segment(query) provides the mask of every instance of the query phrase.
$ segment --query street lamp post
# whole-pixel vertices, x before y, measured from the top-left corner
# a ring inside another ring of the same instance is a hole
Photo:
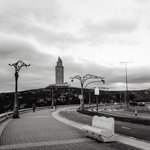
[[[15,68],[15,74],[14,72],[15,76],[15,94],[14,105],[13,114],[13,118],[19,118],[19,113],[18,98],[18,94],[17,96],[18,88],[18,80],[19,74],[18,74],[21,68],[21,67],[26,66],[24,67],[30,66],[30,64],[28,65],[23,62],[24,61],[19,60],[18,62],[11,64],[8,65],[16,67]]]
[[[81,76],[77,75],[74,77],[70,77],[72,80],[73,83],[73,79],[78,79],[80,81],[81,85],[81,93],[80,106],[80,110],[84,110],[84,104],[83,91],[83,87],[86,80],[91,79],[99,79],[100,77],[101,81],[102,79],[104,83],[104,77],[95,76],[95,75],[88,74],[83,77],[79,77]]]
[[[53,87],[52,89],[52,109],[54,105],[53,93]]]
[[[52,109],[54,106],[54,93],[56,89],[56,85],[52,85]],[[55,88],[55,89],[54,90],[54,88]]]
[[[105,80],[103,79],[99,81],[92,81],[90,82],[85,85],[84,89],[90,84],[96,82],[103,82],[103,84],[105,84]],[[91,91],[89,91],[89,106],[91,103]]]
[[[89,90],[89,105],[91,105],[91,90]]]
[[[55,91],[56,89],[56,85],[54,84],[50,85],[49,84],[49,88],[51,88],[51,95],[52,93],[51,99],[52,99],[51,103],[52,109],[54,106],[54,93]],[[54,89],[54,87],[55,89],[54,91]]]
[[[125,64],[125,68],[126,76],[126,87],[125,98],[125,102],[127,105],[127,109],[129,105],[128,104],[128,86],[127,73],[127,63],[132,63],[130,62],[119,62]]]
[[[100,89],[104,89],[104,90],[106,89],[108,92],[109,88],[106,87],[99,86],[99,89],[100,91],[102,93],[103,90]],[[103,93],[104,94],[104,93]],[[102,94],[101,95],[102,95]],[[101,101],[102,102],[102,101]]]
[[[98,114],[98,100],[99,92],[99,88],[96,87],[95,90],[96,102],[96,108]]]

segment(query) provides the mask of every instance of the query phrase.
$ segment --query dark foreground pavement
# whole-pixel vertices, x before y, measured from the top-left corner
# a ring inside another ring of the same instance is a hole
[[[53,110],[49,109],[45,110],[37,111],[34,113],[31,112],[21,115],[19,119],[13,119],[7,124],[2,133],[2,136],[0,142],[0,150],[10,150],[14,149],[19,150],[137,150],[137,148],[136,148],[122,144],[117,142],[111,143],[102,143],[98,141],[85,137],[83,131],[63,123],[53,118],[52,114]]]

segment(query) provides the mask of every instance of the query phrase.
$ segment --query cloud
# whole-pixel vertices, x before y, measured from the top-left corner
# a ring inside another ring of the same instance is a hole
[[[27,1],[21,0],[1,0],[1,4],[0,8],[1,12],[0,11],[0,16],[2,20],[2,22],[7,23],[7,21],[11,23],[14,21],[17,21],[18,24],[20,19],[21,23],[22,21],[26,22],[26,19],[35,18],[40,21],[42,22],[46,22],[53,23],[56,25],[57,20],[59,17],[59,11],[60,7],[58,3],[54,0],[44,0],[44,2],[41,0],[25,0]],[[28,19],[27,21],[29,21]],[[14,23],[15,26],[15,22]]]
[[[145,6],[145,4],[149,3],[149,0],[143,0],[145,1],[141,0],[135,0],[133,1],[140,4],[144,4]]]
[[[58,58],[46,53],[41,52],[36,50],[34,46],[26,41],[13,39],[6,40],[1,41],[0,46],[1,52],[0,50],[1,57],[0,61],[1,65],[0,74],[1,74],[0,83],[1,81],[0,90],[3,91],[14,91],[14,67],[7,66],[10,63],[14,63],[19,60],[23,60],[26,64],[31,64],[31,66],[27,68],[22,68],[19,73],[19,90],[22,90],[45,87],[51,84],[55,83],[55,69],[56,63]],[[61,56],[63,62],[65,73],[65,82],[67,82],[73,86],[80,87],[80,82],[76,80],[72,83],[70,77],[74,77],[75,75],[79,75],[82,77],[88,74],[97,75],[95,76],[105,77],[106,84],[104,85],[101,83],[95,83],[91,84],[86,88],[91,88],[94,86],[104,86],[114,90],[115,89],[120,89],[120,90],[124,89],[125,83],[125,68],[123,67],[104,65],[105,64],[100,65],[92,61],[80,58],[80,62],[76,61],[74,57],[69,55],[70,56]],[[138,87],[138,85],[144,87],[144,83],[148,85],[150,80],[148,74],[150,71],[147,66],[141,66],[140,68],[138,67],[132,68],[128,67],[128,83],[133,89]],[[85,85],[91,81],[92,80],[88,80]],[[136,84],[136,87],[132,86]]]
[[[66,14],[61,11],[61,6],[58,1],[53,0],[49,1],[50,0],[45,0],[44,2],[41,0],[14,0],[13,2],[10,0],[6,0],[8,1],[3,1],[2,5],[0,7],[1,11],[0,12],[0,21],[1,19],[0,27],[0,31],[5,34],[16,36],[26,39],[33,39],[37,41],[38,43],[49,46],[53,46],[60,49],[62,48],[66,48],[71,45],[77,43],[75,44],[81,43],[82,39],[77,37],[69,32],[65,31],[61,26],[63,25],[66,20],[65,19],[65,15]]]
[[[133,0],[124,2],[119,0],[111,1],[102,1],[94,0],[84,1],[43,0],[1,0],[0,11],[0,65],[1,63],[0,72],[1,75],[0,80],[0,91],[14,91],[14,68],[7,65],[10,63],[14,63],[20,60],[32,65],[27,68],[22,68],[19,73],[19,90],[45,87],[52,83],[55,83],[55,70],[56,62],[59,56],[62,58],[65,69],[65,81],[73,85],[80,87],[79,81],[75,81],[71,83],[70,77],[77,75],[83,76],[87,74],[91,74],[105,77],[106,81],[105,85],[113,89],[124,89],[125,79],[125,72],[124,67],[109,65],[107,64],[118,61],[129,59],[137,61],[138,66],[136,67],[131,66],[132,69],[128,68],[128,80],[130,87],[135,88],[139,85],[143,88],[149,85],[149,77],[148,75],[150,71],[147,67],[149,63],[148,52],[149,46],[149,32],[148,28],[149,24],[149,2],[137,1]],[[144,64],[144,65],[139,67],[139,64]],[[92,83],[91,87],[94,86]]]
[[[97,43],[106,43],[104,42],[110,43],[112,41],[116,41],[116,38],[119,43],[122,41],[130,41],[132,33],[138,28],[138,26],[139,22],[137,20],[133,19],[116,18],[114,19],[110,18],[112,19],[103,20],[100,22],[92,22],[92,20],[85,21],[84,25],[81,30],[81,31],[85,36],[85,37],[90,43],[94,41]],[[132,42],[133,44],[133,39]],[[127,35],[129,36],[126,36]]]
[[[97,32],[101,34],[110,33],[110,34],[112,33],[116,34],[114,33],[130,32],[134,31],[137,27],[138,25],[136,20],[131,20],[116,18],[114,19],[110,19],[103,22],[95,23],[90,22],[92,21],[85,22],[85,24],[84,28],[86,33],[87,33],[86,30],[96,33]]]
[[[74,57],[63,57],[62,59],[64,63],[65,72],[65,76],[68,82],[73,86],[81,87],[80,86],[80,81],[78,80],[74,80],[74,82],[72,84],[70,77],[74,77],[74,76],[78,75],[82,77],[86,75],[86,74],[90,74],[102,77],[105,77],[105,83],[104,86],[101,82],[89,84],[87,88],[91,88],[94,86],[103,86],[108,88],[111,90],[121,90],[125,89],[126,80],[126,76],[125,67],[119,66],[114,66],[100,65],[91,61],[88,61],[84,59],[80,61],[82,61],[82,63],[78,63],[72,58]],[[132,89],[140,89],[140,87],[145,88],[147,87],[145,86],[150,86],[150,79],[149,74],[150,70],[148,66],[143,66],[139,67],[128,66],[128,72],[127,74],[128,84],[131,90]],[[92,80],[87,80],[84,85],[84,86],[90,82],[91,81],[99,81],[99,79],[96,79]]]
[[[36,88],[38,84],[40,86],[38,87],[43,87],[49,85],[50,81],[50,70],[52,65],[50,65],[54,62],[54,58],[50,55],[47,55],[46,53],[39,51],[32,45],[26,41],[25,41],[18,39],[10,38],[10,40],[7,36],[7,39],[5,39],[1,40],[0,45],[0,60],[1,68],[0,72],[1,74],[0,82],[1,80],[0,90],[4,90],[3,87],[7,86],[5,85],[12,87],[12,83],[14,82],[14,75],[15,69],[13,66],[9,66],[8,63],[12,64],[18,61],[19,60],[21,60],[27,64],[31,64],[31,66],[27,68],[23,67],[20,71],[19,73],[21,79],[19,79],[20,87],[21,87],[20,90],[31,88]],[[53,70],[54,72],[54,68],[52,68]],[[10,88],[6,89],[9,90],[9,89]]]

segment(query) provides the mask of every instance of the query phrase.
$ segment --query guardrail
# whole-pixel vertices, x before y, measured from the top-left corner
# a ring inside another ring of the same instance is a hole
[[[1,114],[0,115],[0,123],[10,118],[12,118],[13,114],[13,111],[9,112]],[[19,114],[22,114],[27,112],[32,111],[32,108],[26,108],[28,109],[23,109],[19,110]],[[36,109],[38,110],[42,109],[51,108],[49,106],[47,107],[37,107]]]

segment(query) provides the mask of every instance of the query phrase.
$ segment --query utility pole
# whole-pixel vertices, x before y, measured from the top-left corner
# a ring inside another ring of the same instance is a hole
[[[125,65],[125,70],[126,78],[125,76],[126,80],[126,87],[125,98],[125,102],[127,105],[127,109],[129,105],[128,104],[128,85],[127,72],[127,64],[132,62],[119,62]]]

